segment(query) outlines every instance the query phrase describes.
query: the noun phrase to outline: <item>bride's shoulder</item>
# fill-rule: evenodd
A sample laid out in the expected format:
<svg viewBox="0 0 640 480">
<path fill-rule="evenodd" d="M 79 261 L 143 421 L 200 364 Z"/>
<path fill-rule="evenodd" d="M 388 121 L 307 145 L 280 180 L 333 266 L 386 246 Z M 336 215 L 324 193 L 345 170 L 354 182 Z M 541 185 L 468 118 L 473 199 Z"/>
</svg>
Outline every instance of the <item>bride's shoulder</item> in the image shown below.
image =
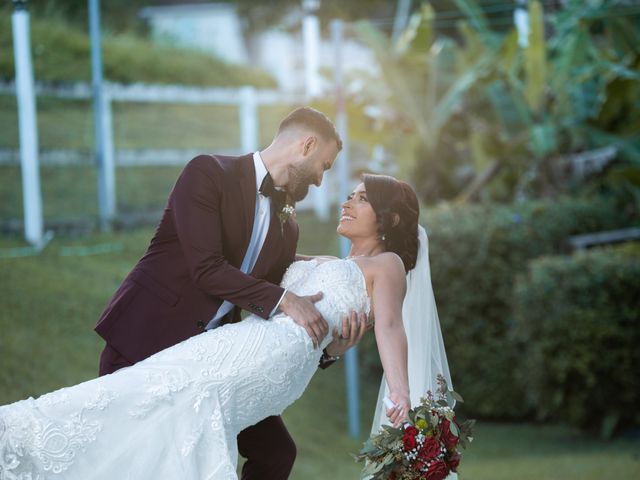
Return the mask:
<svg viewBox="0 0 640 480">
<path fill-rule="evenodd" d="M 377 271 L 382 274 L 386 275 L 390 275 L 394 277 L 399 276 L 404 278 L 405 274 L 403 262 L 399 255 L 393 252 L 383 252 L 372 258 Z"/>
</svg>

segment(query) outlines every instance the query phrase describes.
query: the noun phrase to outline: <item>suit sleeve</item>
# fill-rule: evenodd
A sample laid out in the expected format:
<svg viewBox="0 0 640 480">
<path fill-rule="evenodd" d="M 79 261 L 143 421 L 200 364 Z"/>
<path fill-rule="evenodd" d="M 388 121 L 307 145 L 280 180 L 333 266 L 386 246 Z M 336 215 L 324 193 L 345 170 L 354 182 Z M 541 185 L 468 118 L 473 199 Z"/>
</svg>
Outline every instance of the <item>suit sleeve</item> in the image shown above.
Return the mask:
<svg viewBox="0 0 640 480">
<path fill-rule="evenodd" d="M 172 213 L 177 233 L 192 279 L 197 286 L 208 294 L 228 301 L 246 310 L 254 313 L 266 319 L 281 297 L 285 289 L 266 281 L 257 279 L 230 265 L 223 253 L 221 231 L 221 216 L 220 207 L 223 181 L 222 170 L 211 156 L 200 156 L 193 159 L 185 168 L 174 187 L 169 205 Z"/>
</svg>

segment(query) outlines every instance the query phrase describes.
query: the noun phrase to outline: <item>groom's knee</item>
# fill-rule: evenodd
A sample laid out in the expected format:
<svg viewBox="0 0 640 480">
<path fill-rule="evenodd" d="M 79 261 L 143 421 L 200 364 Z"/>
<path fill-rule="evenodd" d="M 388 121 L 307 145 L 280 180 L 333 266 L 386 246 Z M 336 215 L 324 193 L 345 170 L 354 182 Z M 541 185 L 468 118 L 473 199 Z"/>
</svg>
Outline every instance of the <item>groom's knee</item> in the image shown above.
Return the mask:
<svg viewBox="0 0 640 480">
<path fill-rule="evenodd" d="M 282 440 L 282 443 L 280 451 L 281 452 L 282 466 L 290 471 L 292 468 L 296 458 L 297 454 L 297 448 L 295 443 L 287 431 L 287 438 Z"/>
<path fill-rule="evenodd" d="M 270 465 L 268 468 L 274 476 L 273 478 L 287 478 L 293 467 L 297 454 L 297 448 L 295 443 L 279 416 L 278 421 L 274 423 L 271 430 L 271 441 L 269 447 L 264 451 L 264 455 L 261 460 L 265 465 Z"/>
<path fill-rule="evenodd" d="M 238 438 L 239 453 L 247 459 L 243 469 L 242 480 L 265 479 L 287 479 L 296 459 L 297 451 L 295 443 L 286 428 L 280 417 L 268 417 L 268 418 L 241 432 Z"/>
</svg>

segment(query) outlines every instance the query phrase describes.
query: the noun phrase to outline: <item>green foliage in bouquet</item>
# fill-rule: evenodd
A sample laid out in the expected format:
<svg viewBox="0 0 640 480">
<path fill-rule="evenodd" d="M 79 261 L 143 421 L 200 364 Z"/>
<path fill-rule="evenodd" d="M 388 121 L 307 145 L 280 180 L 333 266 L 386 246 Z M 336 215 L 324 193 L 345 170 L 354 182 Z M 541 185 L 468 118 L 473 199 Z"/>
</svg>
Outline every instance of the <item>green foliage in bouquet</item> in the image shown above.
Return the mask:
<svg viewBox="0 0 640 480">
<path fill-rule="evenodd" d="M 450 405 L 454 399 L 462 403 L 462 398 L 456 392 L 449 390 L 443 377 L 438 375 L 439 388 L 435 395 L 430 391 L 421 399 L 421 403 L 409 411 L 407 421 L 398 429 L 384 424 L 378 434 L 372 435 L 365 443 L 359 454 L 355 456 L 356 461 L 365 463 L 362 474 L 373 480 L 443 480 L 451 471 L 456 472 L 462 457 L 458 447 L 466 448 L 472 440 L 472 428 L 475 420 L 459 421 Z"/>
<path fill-rule="evenodd" d="M 578 253 L 571 256 L 556 256 L 544 257 L 531 263 L 527 273 L 519 278 L 516 289 L 515 320 L 515 335 L 523 356 L 519 376 L 527 394 L 526 400 L 539 419 L 560 420 L 588 430 L 599 432 L 602 437 L 609 438 L 616 428 L 640 424 L 637 406 L 640 402 L 640 348 L 640 249 L 637 244 L 628 246 L 601 249 Z"/>
</svg>

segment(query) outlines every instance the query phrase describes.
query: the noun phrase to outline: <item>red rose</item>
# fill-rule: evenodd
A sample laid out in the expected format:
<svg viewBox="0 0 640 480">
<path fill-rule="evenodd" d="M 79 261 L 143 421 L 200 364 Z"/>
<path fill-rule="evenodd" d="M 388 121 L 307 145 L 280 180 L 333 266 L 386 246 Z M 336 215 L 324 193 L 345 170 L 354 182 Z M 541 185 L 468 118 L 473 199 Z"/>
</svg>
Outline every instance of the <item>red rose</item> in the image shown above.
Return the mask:
<svg viewBox="0 0 640 480">
<path fill-rule="evenodd" d="M 419 430 L 414 426 L 410 425 L 405 428 L 405 435 L 408 434 L 409 434 L 415 437 L 419 432 Z"/>
<path fill-rule="evenodd" d="M 416 437 L 406 433 L 403 437 L 403 442 L 405 450 L 409 451 L 416 447 Z"/>
<path fill-rule="evenodd" d="M 425 441 L 423 445 L 419 454 L 419 457 L 425 460 L 430 460 L 438 456 L 441 452 L 440 442 L 432 436 L 428 436 Z"/>
<path fill-rule="evenodd" d="M 444 461 L 439 459 L 433 462 L 427 470 L 425 478 L 428 480 L 443 480 L 449 473 L 449 469 L 447 465 Z"/>
<path fill-rule="evenodd" d="M 391 472 L 390 476 L 389 474 L 388 480 L 396 480 L 396 474 L 395 472 Z"/>
<path fill-rule="evenodd" d="M 459 465 L 461 458 L 461 453 L 457 451 L 449 458 L 448 462 L 449 466 L 452 471 L 457 472 L 457 469 Z"/>
<path fill-rule="evenodd" d="M 441 434 L 441 439 L 444 444 L 446 449 L 450 451 L 454 450 L 457 445 L 459 440 L 458 436 L 454 435 L 451 431 L 450 424 L 449 420 L 444 419 L 442 423 Z"/>
</svg>

